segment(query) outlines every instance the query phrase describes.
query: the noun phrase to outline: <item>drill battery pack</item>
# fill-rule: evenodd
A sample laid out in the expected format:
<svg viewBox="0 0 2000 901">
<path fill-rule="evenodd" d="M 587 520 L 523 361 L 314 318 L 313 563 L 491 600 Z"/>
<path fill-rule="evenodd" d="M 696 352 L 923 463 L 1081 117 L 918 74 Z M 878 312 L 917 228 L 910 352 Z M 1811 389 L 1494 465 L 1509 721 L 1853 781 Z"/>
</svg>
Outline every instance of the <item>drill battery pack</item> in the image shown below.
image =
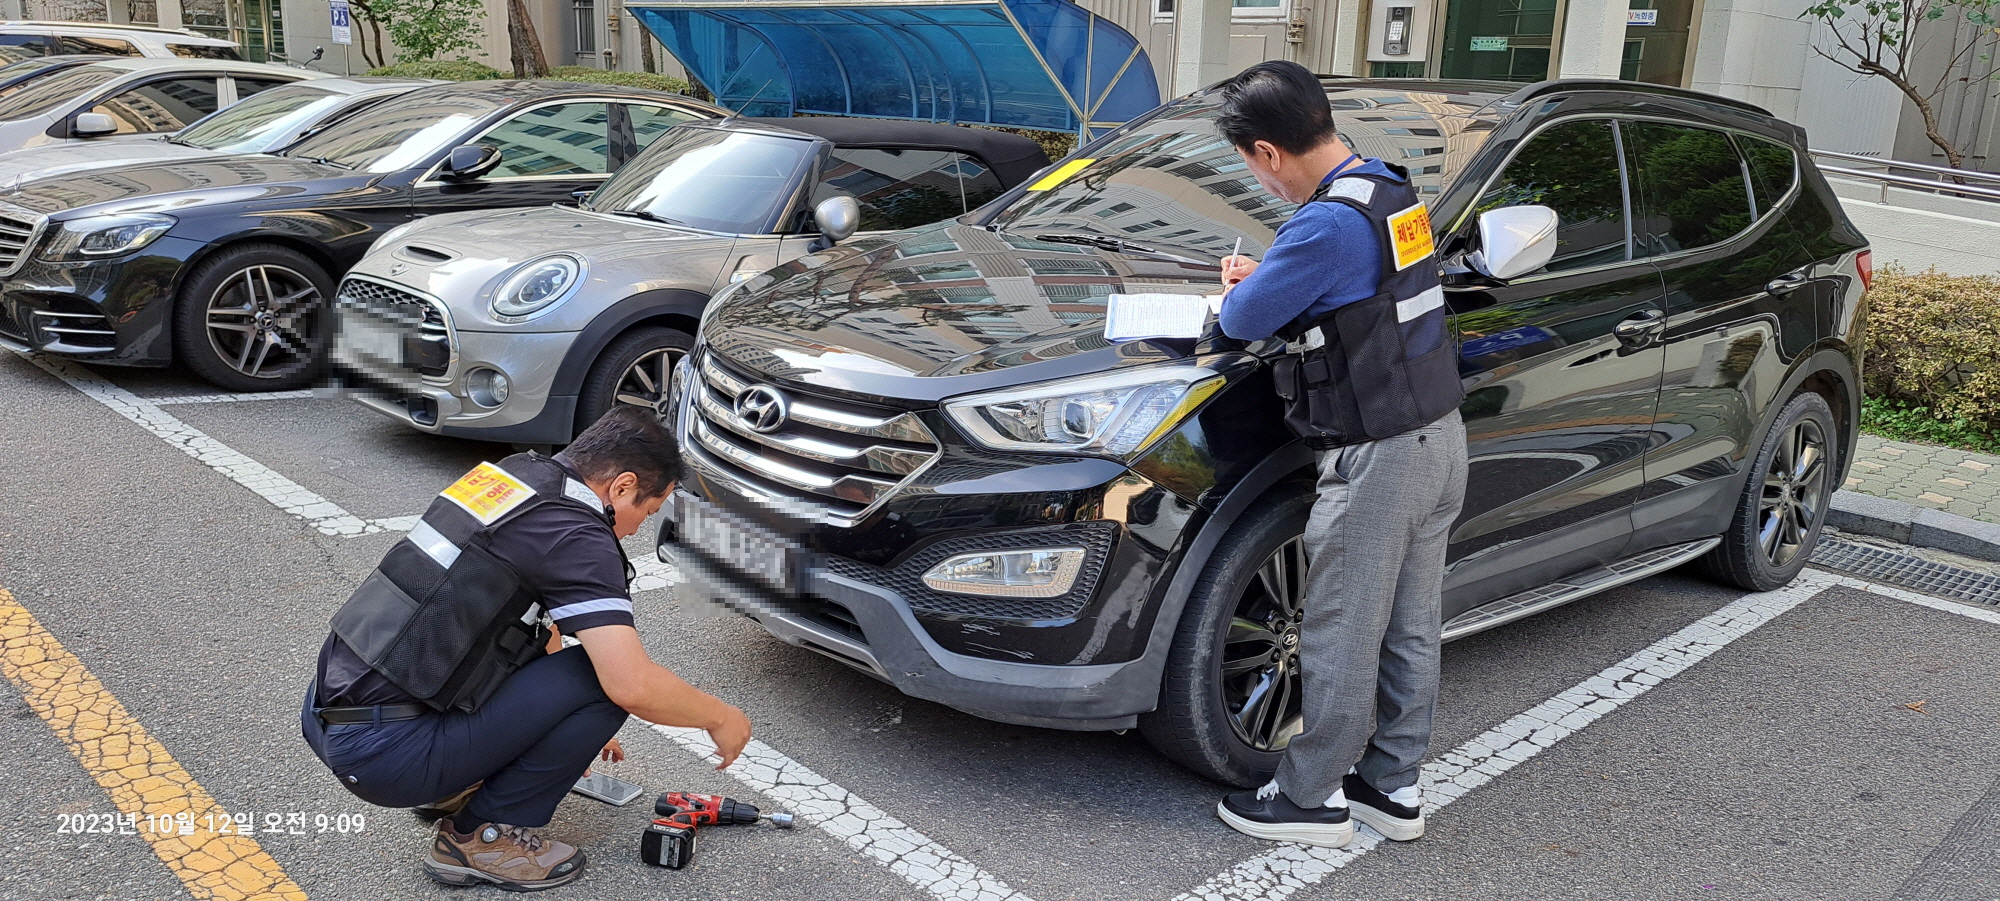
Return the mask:
<svg viewBox="0 0 2000 901">
<path fill-rule="evenodd" d="M 676 869 L 685 867 L 692 859 L 696 850 L 698 839 L 696 828 L 690 825 L 681 825 L 661 817 L 651 822 L 642 834 L 640 852 L 643 861 L 652 865 Z"/>
</svg>

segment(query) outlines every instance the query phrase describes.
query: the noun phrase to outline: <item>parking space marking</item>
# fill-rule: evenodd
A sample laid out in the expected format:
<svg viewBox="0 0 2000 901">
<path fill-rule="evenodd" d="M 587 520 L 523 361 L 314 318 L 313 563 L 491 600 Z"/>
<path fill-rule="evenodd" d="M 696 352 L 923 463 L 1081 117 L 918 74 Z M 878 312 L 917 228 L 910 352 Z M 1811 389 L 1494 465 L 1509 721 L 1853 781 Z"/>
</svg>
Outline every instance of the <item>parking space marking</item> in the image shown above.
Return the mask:
<svg viewBox="0 0 2000 901">
<path fill-rule="evenodd" d="M 227 811 L 134 719 L 114 696 L 7 590 L 0 587 L 0 673 L 20 691 L 25 702 L 34 710 L 110 797 L 117 810 L 136 820 L 138 833 L 195 898 L 222 901 L 306 901 L 306 894 L 251 836 L 213 832 L 206 817 L 226 818 Z M 148 829 L 149 822 L 188 814 L 189 831 Z"/>
<path fill-rule="evenodd" d="M 1789 586 L 1775 591 L 1746 595 L 1423 766 L 1422 777 L 1427 813 L 1432 814 L 1711 655 L 1815 595 L 1839 584 L 1834 576 L 1810 569 Z M 1247 860 L 1175 899 L 1178 901 L 1276 901 L 1318 882 L 1372 850 L 1385 839 L 1367 827 L 1358 827 L 1355 839 L 1346 849 L 1331 849 L 1285 844 Z"/>
<path fill-rule="evenodd" d="M 380 520 L 364 520 L 162 410 L 156 402 L 141 397 L 67 361 L 16 352 L 18 355 L 207 466 L 257 494 L 285 512 L 305 521 L 325 535 L 357 535 L 397 531 L 393 523 L 414 522 L 415 516 Z"/>
<path fill-rule="evenodd" d="M 755 738 L 726 773 L 752 789 L 783 804 L 802 821 L 814 825 L 933 896 L 948 901 L 1031 901 L 996 877 L 872 805 Z M 652 726 L 697 756 L 709 758 L 715 747 L 703 730 Z"/>
<path fill-rule="evenodd" d="M 1965 603 L 1943 599 L 1911 591 L 1895 586 L 1872 582 L 1847 575 L 1837 575 L 1837 585 L 1881 595 L 1937 610 L 2000 626 L 2000 610 L 1972 606 Z"/>
<path fill-rule="evenodd" d="M 311 388 L 291 391 L 206 394 L 196 395 L 184 395 L 150 398 L 145 399 L 158 405 L 229 403 L 274 400 L 312 399 L 315 395 Z"/>
</svg>

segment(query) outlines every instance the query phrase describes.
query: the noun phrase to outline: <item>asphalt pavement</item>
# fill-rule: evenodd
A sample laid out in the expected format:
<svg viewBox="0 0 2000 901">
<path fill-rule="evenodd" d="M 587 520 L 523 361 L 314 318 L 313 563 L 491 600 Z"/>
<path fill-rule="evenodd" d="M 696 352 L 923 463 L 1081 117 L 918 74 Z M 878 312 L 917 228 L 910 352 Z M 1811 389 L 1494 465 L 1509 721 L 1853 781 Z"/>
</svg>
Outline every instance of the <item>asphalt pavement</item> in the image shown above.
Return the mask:
<svg viewBox="0 0 2000 901">
<path fill-rule="evenodd" d="M 906 696 L 830 660 L 779 643 L 745 620 L 692 616 L 661 586 L 636 593 L 638 625 L 654 658 L 749 712 L 760 744 L 728 774 L 714 771 L 697 737 L 631 720 L 620 736 L 631 759 L 608 770 L 649 789 L 718 792 L 801 813 L 799 829 L 706 830 L 696 865 L 680 872 L 645 867 L 635 854 L 646 802 L 619 809 L 571 795 L 548 830 L 591 854 L 585 879 L 548 897 L 603 899 L 1284 898 L 2000 898 L 2000 613 L 1812 571 L 1790 590 L 1753 596 L 1676 571 L 1448 645 L 1436 744 L 1431 834 L 1407 846 L 1365 839 L 1347 852 L 1310 852 L 1238 836 L 1212 815 L 1220 790 L 1158 757 L 1135 734 L 1069 733 L 995 724 Z M 408 812 L 373 808 L 343 792 L 298 738 L 298 708 L 330 615 L 435 492 L 480 459 L 498 459 L 508 448 L 420 435 L 349 401 L 303 397 L 231 399 L 176 373 L 50 366 L 0 352 L 0 615 L 1 715 L 0 900 L 278 897 L 377 899 L 501 897 L 496 890 L 437 887 L 420 872 L 429 827 Z M 148 805 L 189 797 L 198 844 L 202 811 L 251 814 L 260 828 L 227 844 L 191 850 L 147 833 Z M 147 739 L 187 778 L 133 794 L 106 742 Z M 37 682 L 54 671 L 33 665 L 53 642 L 74 659 L 60 677 L 93 677 L 124 719 Z M 650 558 L 650 528 L 629 543 L 635 558 Z"/>
</svg>

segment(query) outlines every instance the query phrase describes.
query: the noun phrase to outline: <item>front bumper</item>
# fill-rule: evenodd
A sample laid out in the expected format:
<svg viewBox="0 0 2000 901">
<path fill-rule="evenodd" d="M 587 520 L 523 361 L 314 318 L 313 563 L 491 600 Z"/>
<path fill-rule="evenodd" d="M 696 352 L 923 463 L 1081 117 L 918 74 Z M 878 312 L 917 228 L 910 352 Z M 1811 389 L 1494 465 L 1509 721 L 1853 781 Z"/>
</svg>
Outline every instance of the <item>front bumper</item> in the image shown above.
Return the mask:
<svg viewBox="0 0 2000 901">
<path fill-rule="evenodd" d="M 676 587 L 677 599 L 717 605 L 748 617 L 785 642 L 820 653 L 890 683 L 902 692 L 998 722 L 1073 730 L 1114 730 L 1135 727 L 1138 714 L 1152 710 L 1158 700 L 1158 668 L 1142 660 L 1096 665 L 1050 665 L 1009 662 L 957 654 L 940 646 L 917 620 L 908 601 L 895 591 L 849 578 L 820 567 L 804 573 L 805 598 L 786 598 L 733 577 L 693 550 L 669 543 L 662 545 L 662 557 L 670 555 L 687 582 Z"/>
<path fill-rule="evenodd" d="M 0 344 L 19 350 L 32 350 L 112 365 L 165 366 L 172 361 L 171 328 L 174 285 L 185 260 L 201 248 L 197 243 L 164 236 L 132 258 L 71 263 L 50 263 L 35 259 L 26 260 L 18 271 L 0 280 Z"/>
<path fill-rule="evenodd" d="M 423 376 L 403 366 L 401 360 L 389 360 L 354 345 L 344 327 L 330 351 L 335 380 L 365 405 L 421 431 L 455 437 L 526 444 L 566 444 L 573 436 L 578 396 L 551 394 L 557 370 L 578 335 L 574 332 L 532 333 L 454 331 L 451 335 L 451 364 L 442 376 Z M 506 375 L 512 387 L 504 404 L 486 408 L 470 400 L 465 375 L 477 368 L 495 368 Z"/>
</svg>

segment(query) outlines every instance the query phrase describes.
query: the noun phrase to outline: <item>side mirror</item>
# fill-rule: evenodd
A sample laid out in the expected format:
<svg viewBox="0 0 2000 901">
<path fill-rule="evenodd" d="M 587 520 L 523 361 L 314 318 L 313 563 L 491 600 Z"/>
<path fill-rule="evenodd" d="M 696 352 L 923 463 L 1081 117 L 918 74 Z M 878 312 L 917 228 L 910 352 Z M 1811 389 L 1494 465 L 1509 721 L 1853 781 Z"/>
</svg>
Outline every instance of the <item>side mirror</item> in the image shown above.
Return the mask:
<svg viewBox="0 0 2000 901">
<path fill-rule="evenodd" d="M 813 215 L 814 223 L 821 236 L 830 244 L 837 243 L 852 236 L 859 227 L 861 213 L 858 202 L 851 196 L 835 196 L 822 201 L 816 205 Z"/>
<path fill-rule="evenodd" d="M 70 129 L 71 137 L 88 138 L 114 134 L 119 130 L 116 121 L 108 114 L 93 112 L 84 112 L 76 115 Z"/>
<path fill-rule="evenodd" d="M 592 188 L 584 188 L 576 190 L 571 193 L 572 202 L 580 206 L 586 203 L 596 189 Z"/>
<path fill-rule="evenodd" d="M 441 177 L 450 181 L 465 181 L 479 178 L 493 171 L 501 163 L 501 151 L 491 146 L 469 144 L 452 148 L 440 172 Z"/>
<path fill-rule="evenodd" d="M 1544 268 L 1552 258 L 1556 246 L 1557 214 L 1547 206 L 1523 205 L 1491 210 L 1480 215 L 1478 222 L 1480 249 L 1467 256 L 1467 263 L 1484 275 L 1503 281 Z"/>
</svg>

